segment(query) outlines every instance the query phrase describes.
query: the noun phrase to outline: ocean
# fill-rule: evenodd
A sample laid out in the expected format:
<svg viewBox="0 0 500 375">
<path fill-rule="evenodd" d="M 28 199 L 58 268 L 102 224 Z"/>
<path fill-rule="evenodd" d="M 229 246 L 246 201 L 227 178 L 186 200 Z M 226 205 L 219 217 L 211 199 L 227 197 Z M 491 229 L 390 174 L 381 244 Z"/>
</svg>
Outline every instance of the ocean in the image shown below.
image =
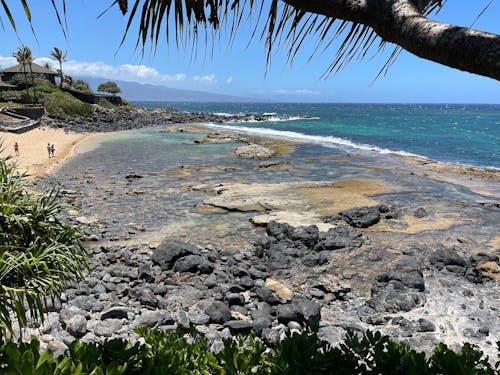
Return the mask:
<svg viewBox="0 0 500 375">
<path fill-rule="evenodd" d="M 222 114 L 253 113 L 260 114 L 264 113 L 277 115 L 276 121 L 236 123 L 216 126 L 254 134 L 278 136 L 307 143 L 317 144 L 347 152 L 392 153 L 425 157 L 435 161 L 487 168 L 500 169 L 500 105 L 430 104 L 354 104 L 268 103 L 178 103 L 156 102 L 136 102 L 132 104 L 143 107 L 172 107 L 182 111 L 195 112 L 210 112 Z M 280 115 L 292 116 L 290 121 L 278 121 Z M 309 116 L 305 120 L 302 116 Z"/>
<path fill-rule="evenodd" d="M 424 230 L 421 236 L 467 238 L 489 241 L 498 228 L 498 210 L 482 206 L 500 195 L 498 179 L 473 179 L 474 173 L 453 175 L 453 180 L 443 179 L 438 166 L 410 158 L 389 156 L 389 150 L 421 155 L 442 161 L 499 168 L 493 172 L 496 177 L 500 168 L 498 121 L 500 106 L 443 106 L 287 104 L 165 104 L 182 110 L 227 113 L 249 112 L 286 114 L 296 119 L 289 121 L 251 122 L 217 125 L 262 134 L 274 134 L 304 141 L 295 145 L 293 152 L 268 160 L 245 159 L 234 156 L 234 148 L 242 143 L 232 142 L 214 143 L 196 142 L 205 134 L 185 132 L 165 132 L 162 124 L 130 131 L 105 134 L 90 138 L 75 148 L 76 155 L 47 177 L 50 183 L 55 182 L 68 191 L 78 191 L 82 193 L 77 203 L 83 216 L 98 215 L 101 221 L 107 224 L 105 238 L 127 238 L 130 223 L 140 223 L 147 231 L 134 234 L 135 242 L 159 242 L 168 237 L 189 241 L 196 237 L 196 243 L 210 246 L 215 243 L 223 248 L 240 249 L 252 243 L 258 234 L 251 220 L 256 212 L 223 211 L 205 212 L 197 210 L 211 194 L 212 187 L 222 184 L 241 183 L 245 184 L 318 183 L 343 182 L 352 185 L 343 191 L 362 189 L 370 181 L 376 181 L 385 188 L 369 196 L 378 202 L 395 206 L 410 217 L 422 206 L 429 212 L 428 223 L 438 223 L 438 232 Z M 407 234 L 402 233 L 397 241 L 405 241 Z M 394 233 L 387 239 L 395 240 Z M 334 193 L 329 199 L 337 199 Z M 158 102 L 148 106 L 159 106 Z"/>
</svg>

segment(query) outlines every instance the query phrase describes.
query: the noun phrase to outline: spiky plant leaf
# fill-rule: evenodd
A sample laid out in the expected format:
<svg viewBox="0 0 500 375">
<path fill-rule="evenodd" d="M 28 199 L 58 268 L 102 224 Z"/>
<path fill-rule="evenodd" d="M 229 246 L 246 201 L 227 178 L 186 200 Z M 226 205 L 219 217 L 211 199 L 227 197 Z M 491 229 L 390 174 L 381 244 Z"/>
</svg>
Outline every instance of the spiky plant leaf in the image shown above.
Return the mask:
<svg viewBox="0 0 500 375">
<path fill-rule="evenodd" d="M 54 189 L 43 195 L 37 195 L 26 190 L 26 174 L 20 174 L 10 157 L 0 157 L 0 336 L 9 332 L 13 334 L 16 320 L 20 327 L 26 326 L 29 322 L 43 320 L 43 314 L 49 301 L 58 300 L 67 287 L 81 279 L 83 272 L 87 266 L 87 253 L 81 241 L 82 233 L 77 229 L 60 220 L 57 215 L 65 206 L 59 202 L 59 192 Z"/>
</svg>

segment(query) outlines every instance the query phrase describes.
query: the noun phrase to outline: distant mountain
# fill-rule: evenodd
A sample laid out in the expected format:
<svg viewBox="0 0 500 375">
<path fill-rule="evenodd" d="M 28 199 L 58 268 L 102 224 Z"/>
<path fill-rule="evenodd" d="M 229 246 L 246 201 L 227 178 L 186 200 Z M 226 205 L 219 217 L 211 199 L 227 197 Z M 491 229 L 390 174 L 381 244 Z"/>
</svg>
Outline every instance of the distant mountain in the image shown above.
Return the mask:
<svg viewBox="0 0 500 375">
<path fill-rule="evenodd" d="M 154 101 L 177 102 L 251 102 L 256 100 L 254 99 L 227 95 L 210 92 L 169 88 L 162 86 L 115 80 L 110 80 L 116 82 L 121 89 L 120 96 L 129 101 Z M 99 84 L 109 80 L 104 78 L 82 77 L 74 77 L 88 82 L 91 88 L 96 91 Z"/>
</svg>

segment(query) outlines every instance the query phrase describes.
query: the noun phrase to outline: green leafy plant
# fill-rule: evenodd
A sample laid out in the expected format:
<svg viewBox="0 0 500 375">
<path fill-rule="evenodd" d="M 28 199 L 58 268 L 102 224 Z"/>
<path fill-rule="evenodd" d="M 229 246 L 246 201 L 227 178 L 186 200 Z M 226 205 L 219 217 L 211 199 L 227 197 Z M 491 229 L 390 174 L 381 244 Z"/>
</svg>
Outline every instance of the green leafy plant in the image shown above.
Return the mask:
<svg viewBox="0 0 500 375">
<path fill-rule="evenodd" d="M 0 340 L 0 374 L 46 375 L 50 374 L 113 375 L 212 374 L 224 375 L 235 374 L 289 374 L 314 375 L 321 374 L 352 375 L 385 374 L 432 375 L 463 374 L 482 375 L 499 374 L 498 363 L 494 368 L 482 352 L 465 343 L 460 352 L 454 352 L 441 344 L 437 346 L 433 354 L 427 358 L 424 353 L 418 353 L 410 349 L 407 345 L 396 343 L 386 336 L 368 331 L 361 335 L 349 331 L 343 343 L 334 348 L 317 336 L 317 327 L 309 326 L 304 333 L 289 334 L 271 351 L 254 334 L 239 337 L 233 340 L 224 340 L 224 348 L 217 354 L 209 353 L 206 338 L 195 335 L 188 339 L 182 331 L 168 332 L 140 328 L 135 331 L 143 337 L 143 343 L 132 344 L 126 340 L 116 339 L 94 344 L 74 341 L 67 352 L 55 358 L 49 349 L 41 353 L 39 341 L 33 338 L 30 343 L 5 343 Z"/>
<path fill-rule="evenodd" d="M 87 264 L 87 253 L 81 241 L 82 231 L 60 220 L 57 216 L 58 212 L 66 207 L 59 202 L 59 192 L 54 189 L 42 195 L 31 193 L 25 188 L 27 175 L 19 172 L 10 157 L 2 157 L 0 161 L 0 336 L 13 332 L 14 322 L 12 313 L 20 327 L 26 326 L 29 320 L 42 320 L 46 304 L 51 300 L 57 300 L 68 285 L 81 279 L 83 271 Z"/>
<path fill-rule="evenodd" d="M 4 343 L 0 338 L 0 374 L 7 374 L 40 375 L 49 375 L 55 373 L 57 365 L 57 361 L 55 360 L 51 351 L 47 350 L 40 354 L 40 343 L 36 338 L 27 343 L 22 342 L 16 343 Z"/>
<path fill-rule="evenodd" d="M 271 354 L 266 352 L 267 349 L 261 340 L 256 337 L 254 332 L 248 338 L 241 336 L 233 340 L 229 339 L 224 340 L 224 348 L 217 354 L 217 358 L 223 367 L 224 373 L 233 375 L 246 374 L 270 374 L 272 366 L 270 360 Z"/>
<path fill-rule="evenodd" d="M 432 355 L 430 367 L 433 369 L 434 373 L 449 375 L 474 375 L 483 374 L 492 375 L 500 373 L 494 370 L 488 361 L 488 359 L 484 357 L 482 352 L 476 349 L 468 343 L 464 344 L 460 352 L 455 352 L 447 347 L 447 345 L 439 343 Z M 497 371 L 499 369 L 498 362 L 496 366 Z M 499 350 L 500 355 L 500 342 L 498 342 Z"/>
<path fill-rule="evenodd" d="M 166 333 L 159 330 L 148 330 L 144 328 L 138 328 L 135 332 L 144 337 L 146 344 L 149 349 L 148 354 L 142 358 L 142 363 L 141 374 L 161 375 L 162 374 L 190 374 L 197 375 L 218 373 L 223 374 L 221 366 L 217 363 L 216 356 L 207 350 L 207 341 L 205 337 L 196 337 L 192 343 L 188 342 L 181 331 L 175 331 L 170 333 Z"/>
</svg>

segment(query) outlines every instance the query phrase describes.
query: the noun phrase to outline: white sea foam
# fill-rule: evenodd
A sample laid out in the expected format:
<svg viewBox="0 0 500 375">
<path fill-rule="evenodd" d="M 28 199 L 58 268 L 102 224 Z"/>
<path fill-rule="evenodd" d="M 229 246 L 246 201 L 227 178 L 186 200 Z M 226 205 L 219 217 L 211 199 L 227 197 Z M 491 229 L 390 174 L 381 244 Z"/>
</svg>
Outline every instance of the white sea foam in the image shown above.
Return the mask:
<svg viewBox="0 0 500 375">
<path fill-rule="evenodd" d="M 246 115 L 244 119 L 240 119 L 228 121 L 228 123 L 248 123 L 269 122 L 283 122 L 303 120 L 318 120 L 321 118 L 317 117 L 295 116 L 281 116 L 268 114 L 264 114 L 261 116 L 247 116 Z"/>
<path fill-rule="evenodd" d="M 257 135 L 277 137 L 306 143 L 319 144 L 326 147 L 341 147 L 347 149 L 351 149 L 376 152 L 383 154 L 396 154 L 404 156 L 409 156 L 422 158 L 426 157 L 416 154 L 399 150 L 397 151 L 366 144 L 357 143 L 347 139 L 331 136 L 310 135 L 291 131 L 284 131 L 266 128 L 256 128 L 240 126 L 209 124 L 204 124 L 208 126 L 219 129 L 224 129 L 228 131 Z"/>
<path fill-rule="evenodd" d="M 215 112 L 212 114 L 220 116 L 227 117 L 235 116 L 235 114 L 228 113 L 222 112 Z"/>
</svg>

